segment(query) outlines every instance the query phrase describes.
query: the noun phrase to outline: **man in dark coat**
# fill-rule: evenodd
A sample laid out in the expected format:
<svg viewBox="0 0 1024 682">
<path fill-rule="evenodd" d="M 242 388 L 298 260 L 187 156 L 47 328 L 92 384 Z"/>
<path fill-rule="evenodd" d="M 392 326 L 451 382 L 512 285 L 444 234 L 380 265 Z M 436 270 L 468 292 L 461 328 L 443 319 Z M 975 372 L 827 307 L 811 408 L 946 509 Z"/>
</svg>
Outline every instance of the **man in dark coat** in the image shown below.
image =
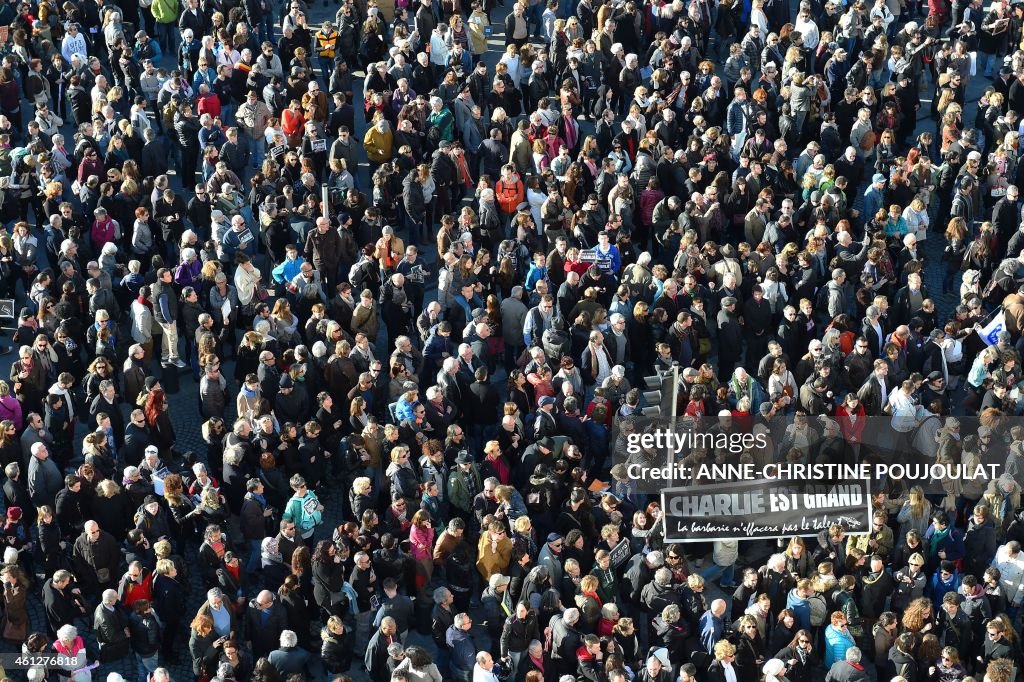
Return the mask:
<svg viewBox="0 0 1024 682">
<path fill-rule="evenodd" d="M 552 659 L 556 667 L 556 674 L 560 675 L 571 674 L 577 668 L 576 651 L 582 642 L 582 634 L 577 630 L 580 614 L 578 608 L 571 608 L 566 610 L 560 615 L 553 616 L 550 622 Z"/>
<path fill-rule="evenodd" d="M 130 415 L 130 422 L 124 430 L 124 444 L 119 450 L 119 454 L 126 465 L 137 466 L 141 463 L 146 449 L 152 442 L 143 410 L 135 408 Z"/>
<path fill-rule="evenodd" d="M 752 297 L 744 303 L 743 312 L 744 323 L 743 329 L 747 344 L 747 360 L 748 366 L 752 366 L 766 354 L 768 341 L 771 337 L 773 313 L 771 304 L 764 298 L 763 291 L 759 284 L 753 287 Z"/>
<path fill-rule="evenodd" d="M 474 427 L 481 428 L 499 423 L 500 417 L 501 401 L 496 389 L 489 381 L 489 375 L 486 367 L 478 367 L 475 372 L 475 382 L 471 384 L 469 388 L 472 398 L 468 406 L 467 421 Z"/>
<path fill-rule="evenodd" d="M 15 507 L 22 509 L 26 525 L 34 525 L 36 517 L 35 506 L 32 502 L 30 494 L 26 486 L 21 480 L 21 466 L 16 462 L 11 462 L 5 466 L 4 471 L 6 478 L 3 484 L 3 492 L 8 508 Z"/>
<path fill-rule="evenodd" d="M 387 682 L 390 678 L 390 671 L 387 664 L 388 658 L 388 647 L 393 643 L 398 641 L 396 620 L 390 617 L 384 617 L 381 622 L 379 627 L 370 639 L 364 655 L 364 664 L 372 682 Z"/>
<path fill-rule="evenodd" d="M 1007 189 L 1005 196 L 995 203 L 992 210 L 992 225 L 998 237 L 1001 246 L 1005 246 L 1009 240 L 1018 230 L 1021 223 L 1019 209 L 1017 205 L 1018 197 L 1018 188 L 1011 184 Z"/>
<path fill-rule="evenodd" d="M 263 590 L 249 603 L 249 607 L 246 612 L 246 628 L 252 644 L 254 659 L 266 656 L 277 647 L 280 634 L 287 626 L 287 615 L 284 608 L 276 599 L 273 593 L 268 590 Z"/>
<path fill-rule="evenodd" d="M 718 377 L 720 381 L 726 381 L 731 378 L 732 372 L 741 357 L 743 330 L 735 311 L 738 300 L 731 296 L 726 296 L 721 301 L 722 307 L 718 314 L 717 321 L 719 329 L 718 347 L 719 351 L 719 364 Z"/>
<path fill-rule="evenodd" d="M 118 603 L 118 596 L 116 591 L 112 589 L 104 590 L 101 603 L 95 609 L 93 619 L 93 625 L 99 645 L 99 658 L 101 662 L 107 663 L 125 658 L 130 652 L 130 632 L 128 618 Z"/>
<path fill-rule="evenodd" d="M 80 593 L 79 589 L 73 582 L 73 575 L 68 571 L 62 569 L 55 572 L 51 580 L 47 581 L 43 588 L 43 602 L 46 614 L 47 624 L 51 634 L 55 635 L 57 630 L 63 625 L 72 623 L 76 618 L 85 615 L 86 611 L 79 601 Z"/>
<path fill-rule="evenodd" d="M 84 531 L 74 543 L 73 554 L 73 562 L 77 579 L 81 583 L 82 589 L 87 595 L 97 595 L 101 590 L 113 588 L 118 578 L 122 557 L 118 543 L 112 534 L 101 529 L 98 523 L 90 520 L 85 523 Z"/>
<path fill-rule="evenodd" d="M 298 646 L 298 638 L 295 632 L 290 630 L 284 630 L 279 637 L 280 647 L 269 653 L 268 659 L 270 663 L 284 679 L 296 675 L 306 679 L 318 679 L 322 677 L 319 660 L 308 651 Z"/>
<path fill-rule="evenodd" d="M 870 679 L 861 661 L 862 653 L 859 647 L 852 647 L 846 650 L 845 660 L 837 661 L 832 665 L 825 678 L 825 682 L 868 682 Z"/>
</svg>

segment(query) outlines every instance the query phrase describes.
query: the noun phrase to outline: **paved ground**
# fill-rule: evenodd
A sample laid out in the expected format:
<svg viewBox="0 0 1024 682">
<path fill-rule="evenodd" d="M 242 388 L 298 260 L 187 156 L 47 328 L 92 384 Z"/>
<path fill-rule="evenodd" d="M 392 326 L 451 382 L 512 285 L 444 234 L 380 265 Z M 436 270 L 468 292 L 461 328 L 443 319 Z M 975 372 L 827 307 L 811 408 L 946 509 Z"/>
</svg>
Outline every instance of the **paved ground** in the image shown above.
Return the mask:
<svg viewBox="0 0 1024 682">
<path fill-rule="evenodd" d="M 181 374 L 180 391 L 170 397 L 173 418 L 177 432 L 179 450 L 193 450 L 205 459 L 205 451 L 200 432 L 201 421 L 196 408 L 196 386 L 187 371 Z M 925 282 L 937 300 L 942 313 L 946 314 L 956 302 L 954 296 L 941 297 L 942 270 L 940 266 L 941 238 L 935 237 L 927 241 L 925 248 L 930 260 L 925 272 Z M 342 491 L 336 488 L 327 488 L 318 492 L 327 507 L 324 528 L 329 530 L 340 522 L 341 497 Z M 174 679 L 183 681 L 193 679 L 187 653 L 187 639 L 182 632 L 179 660 L 165 663 L 170 669 Z M 105 679 L 107 672 L 118 671 L 129 681 L 137 674 L 131 661 L 123 661 L 94 670 L 95 679 Z M 28 606 L 33 629 L 44 631 L 44 618 L 41 604 L 35 594 L 39 588 L 37 584 Z M 487 61 L 492 66 L 496 62 L 503 44 L 501 16 L 496 15 L 495 34 L 491 41 L 494 52 L 488 54 Z M 185 614 L 193 614 L 201 603 L 203 591 L 197 577 L 193 581 L 191 597 L 183 607 Z M 316 25 L 329 14 L 333 18 L 333 11 L 319 6 L 311 6 L 311 25 Z M 745 555 L 752 559 L 763 557 L 771 548 L 760 545 L 746 548 Z M 968 93 L 971 101 L 975 102 L 985 86 L 976 78 L 970 85 Z M 414 632 L 410 634 L 410 642 L 433 648 L 429 639 Z M 0 356 L 0 374 L 6 375 L 13 355 Z M 0 653 L 17 651 L 17 647 L 8 642 L 0 641 Z M 918 129 L 934 129 L 934 124 L 929 120 L 921 120 Z M 361 116 L 357 116 L 357 134 L 360 140 L 364 128 Z M 482 649 L 490 645 L 481 629 L 479 644 Z M 225 376 L 232 376 L 231 363 L 226 363 Z M 358 671 L 352 671 L 359 682 L 366 676 Z M 14 678 L 24 679 L 19 672 L 8 671 Z M 972 103 L 968 108 L 967 116 L 972 116 L 974 108 Z M 229 420 L 234 417 L 233 406 L 229 406 Z M 365 167 L 361 172 L 364 188 L 366 177 Z M 361 90 L 361 83 L 357 81 L 356 90 Z M 494 379 L 503 383 L 500 375 Z M 190 553 L 187 559 L 192 560 L 194 554 Z M 927 102 L 921 109 L 927 110 Z"/>
</svg>

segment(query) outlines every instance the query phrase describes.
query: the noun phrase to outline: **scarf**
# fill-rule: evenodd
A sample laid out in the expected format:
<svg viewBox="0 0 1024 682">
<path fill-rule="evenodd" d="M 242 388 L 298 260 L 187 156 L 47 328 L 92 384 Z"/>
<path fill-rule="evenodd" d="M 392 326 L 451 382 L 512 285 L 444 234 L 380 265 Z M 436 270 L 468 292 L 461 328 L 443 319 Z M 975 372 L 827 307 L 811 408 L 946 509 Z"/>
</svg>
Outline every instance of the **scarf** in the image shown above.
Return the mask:
<svg viewBox="0 0 1024 682">
<path fill-rule="evenodd" d="M 148 308 L 152 311 L 153 310 L 153 306 L 152 302 L 148 301 L 144 296 L 140 294 L 137 299 L 138 302 Z"/>
<path fill-rule="evenodd" d="M 929 555 L 933 557 L 937 555 L 940 543 L 948 536 L 950 530 L 947 526 L 946 530 L 934 532 L 930 539 L 929 548 Z"/>
</svg>

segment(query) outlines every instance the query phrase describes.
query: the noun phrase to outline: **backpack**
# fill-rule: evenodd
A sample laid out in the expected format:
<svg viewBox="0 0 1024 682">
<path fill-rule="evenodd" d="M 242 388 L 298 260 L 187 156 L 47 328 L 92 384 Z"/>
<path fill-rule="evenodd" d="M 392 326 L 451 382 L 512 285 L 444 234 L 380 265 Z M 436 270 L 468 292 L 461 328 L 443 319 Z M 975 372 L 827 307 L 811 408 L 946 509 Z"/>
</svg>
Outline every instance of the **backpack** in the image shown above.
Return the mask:
<svg viewBox="0 0 1024 682">
<path fill-rule="evenodd" d="M 30 149 L 26 147 L 17 147 L 12 149 L 10 155 L 11 165 L 12 169 L 17 167 L 18 163 L 30 154 Z"/>
<path fill-rule="evenodd" d="M 634 269 L 640 266 L 633 265 L 624 271 L 622 281 L 629 289 L 631 298 L 636 299 L 641 299 L 650 289 L 650 285 L 634 279 Z"/>
<path fill-rule="evenodd" d="M 826 601 L 823 595 L 816 593 L 808 599 L 810 609 L 810 622 L 812 627 L 820 627 L 825 623 L 828 612 Z"/>
<path fill-rule="evenodd" d="M 828 306 L 829 290 L 827 284 L 820 286 L 815 296 L 815 307 L 817 312 L 821 313 L 826 317 L 828 317 L 827 310 L 828 312 Z"/>
<path fill-rule="evenodd" d="M 933 419 L 939 419 L 938 415 L 929 415 L 919 422 L 909 433 L 907 439 L 908 446 L 913 450 L 916 451 L 913 445 L 914 441 L 915 441 L 919 431 L 924 424 Z M 925 456 L 929 456 L 934 457 L 934 452 L 932 453 L 917 453 Z"/>
<path fill-rule="evenodd" d="M 368 280 L 368 276 L 362 260 L 352 265 L 348 274 L 348 279 L 354 289 L 361 289 L 364 283 Z"/>
</svg>

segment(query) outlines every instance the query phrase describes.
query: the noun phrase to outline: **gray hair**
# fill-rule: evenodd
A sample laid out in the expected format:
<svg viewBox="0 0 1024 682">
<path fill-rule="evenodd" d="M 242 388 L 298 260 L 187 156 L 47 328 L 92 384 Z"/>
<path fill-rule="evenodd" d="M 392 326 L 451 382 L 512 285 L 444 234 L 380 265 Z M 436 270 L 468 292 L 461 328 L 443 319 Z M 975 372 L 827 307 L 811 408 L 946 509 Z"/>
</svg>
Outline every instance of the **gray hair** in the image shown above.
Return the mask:
<svg viewBox="0 0 1024 682">
<path fill-rule="evenodd" d="M 576 608 L 568 608 L 563 613 L 563 621 L 570 625 L 574 624 L 579 621 L 580 615 L 580 611 Z"/>
<path fill-rule="evenodd" d="M 103 591 L 102 596 L 102 603 L 105 605 L 111 605 L 116 604 L 118 599 L 118 592 L 112 589 L 108 589 Z"/>
<path fill-rule="evenodd" d="M 77 628 L 69 624 L 65 624 L 57 630 L 57 639 L 66 642 L 73 642 L 78 636 L 78 632 Z"/>
<path fill-rule="evenodd" d="M 458 628 L 461 628 L 471 617 L 466 613 L 459 613 L 454 616 L 453 621 L 454 625 Z"/>
<path fill-rule="evenodd" d="M 655 572 L 654 578 L 656 585 L 666 586 L 672 583 L 673 575 L 672 570 L 662 567 Z"/>
<path fill-rule="evenodd" d="M 283 648 L 291 648 L 296 646 L 299 641 L 295 632 L 291 630 L 285 630 L 281 632 L 280 639 L 280 646 Z"/>
<path fill-rule="evenodd" d="M 846 650 L 845 656 L 845 661 L 852 663 L 859 663 L 862 658 L 862 653 L 859 647 L 853 646 Z"/>
<path fill-rule="evenodd" d="M 446 600 L 451 593 L 449 589 L 445 587 L 440 587 L 435 589 L 433 593 L 433 601 L 436 603 L 440 603 Z"/>
</svg>

